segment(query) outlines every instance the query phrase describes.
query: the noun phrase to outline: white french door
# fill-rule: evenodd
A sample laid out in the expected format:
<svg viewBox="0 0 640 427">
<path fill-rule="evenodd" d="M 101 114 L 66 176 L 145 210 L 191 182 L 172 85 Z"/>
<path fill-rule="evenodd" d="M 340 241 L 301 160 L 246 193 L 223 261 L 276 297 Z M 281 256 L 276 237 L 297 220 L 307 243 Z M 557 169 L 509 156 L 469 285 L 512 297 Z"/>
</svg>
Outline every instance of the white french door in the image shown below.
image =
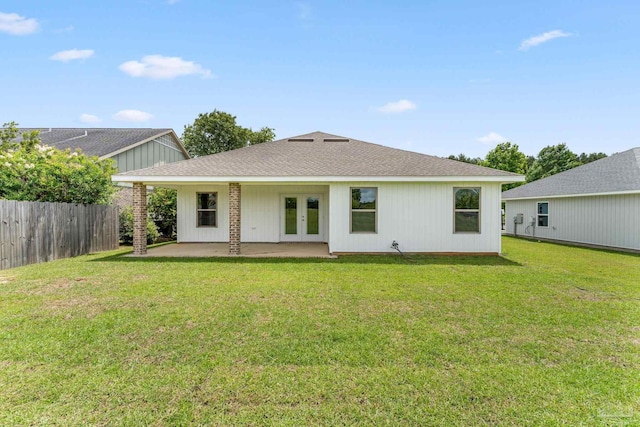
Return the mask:
<svg viewBox="0 0 640 427">
<path fill-rule="evenodd" d="M 305 242 L 324 241 L 323 219 L 322 206 L 323 202 L 322 195 L 316 194 L 286 194 L 281 196 L 280 218 L 280 241 L 301 241 Z"/>
</svg>

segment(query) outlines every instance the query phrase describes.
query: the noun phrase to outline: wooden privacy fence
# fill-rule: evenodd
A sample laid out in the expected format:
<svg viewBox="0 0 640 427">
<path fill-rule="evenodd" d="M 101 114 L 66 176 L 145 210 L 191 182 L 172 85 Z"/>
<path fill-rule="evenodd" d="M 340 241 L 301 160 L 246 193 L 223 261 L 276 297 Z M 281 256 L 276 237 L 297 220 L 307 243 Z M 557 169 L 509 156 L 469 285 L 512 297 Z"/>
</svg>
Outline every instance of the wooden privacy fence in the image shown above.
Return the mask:
<svg viewBox="0 0 640 427">
<path fill-rule="evenodd" d="M 63 203 L 29 202 L 6 200 L 0 200 L 0 270 L 29 264 L 38 263 L 100 251 L 117 249 L 119 244 L 118 206 L 94 205 L 83 205 Z"/>
</svg>

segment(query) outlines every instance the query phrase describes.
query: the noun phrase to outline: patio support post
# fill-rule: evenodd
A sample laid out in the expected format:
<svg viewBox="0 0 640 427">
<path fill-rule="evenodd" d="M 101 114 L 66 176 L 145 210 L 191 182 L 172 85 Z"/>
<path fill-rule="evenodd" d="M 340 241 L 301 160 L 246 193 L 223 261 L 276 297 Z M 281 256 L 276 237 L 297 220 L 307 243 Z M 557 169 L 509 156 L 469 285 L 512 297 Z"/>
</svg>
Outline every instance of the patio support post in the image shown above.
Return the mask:
<svg viewBox="0 0 640 427">
<path fill-rule="evenodd" d="M 133 255 L 143 255 L 147 253 L 147 235 L 146 231 L 147 217 L 147 189 L 144 183 L 137 182 L 133 184 Z"/>
<path fill-rule="evenodd" d="M 239 183 L 229 183 L 229 255 L 240 255 L 241 235 L 241 188 Z"/>
</svg>

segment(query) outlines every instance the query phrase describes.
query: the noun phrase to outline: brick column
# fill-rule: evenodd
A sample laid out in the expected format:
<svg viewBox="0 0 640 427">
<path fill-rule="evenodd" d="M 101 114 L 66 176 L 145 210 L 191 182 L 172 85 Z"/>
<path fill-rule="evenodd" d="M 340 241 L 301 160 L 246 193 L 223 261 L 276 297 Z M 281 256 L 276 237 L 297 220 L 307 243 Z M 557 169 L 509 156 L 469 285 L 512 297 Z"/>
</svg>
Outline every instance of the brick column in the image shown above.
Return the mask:
<svg viewBox="0 0 640 427">
<path fill-rule="evenodd" d="M 229 183 L 229 255 L 240 255 L 241 235 L 241 188 L 239 183 Z"/>
<path fill-rule="evenodd" d="M 147 232 L 146 228 L 147 220 L 147 189 L 145 184 L 141 183 L 133 183 L 133 241 L 134 255 L 143 255 L 147 253 Z"/>
</svg>

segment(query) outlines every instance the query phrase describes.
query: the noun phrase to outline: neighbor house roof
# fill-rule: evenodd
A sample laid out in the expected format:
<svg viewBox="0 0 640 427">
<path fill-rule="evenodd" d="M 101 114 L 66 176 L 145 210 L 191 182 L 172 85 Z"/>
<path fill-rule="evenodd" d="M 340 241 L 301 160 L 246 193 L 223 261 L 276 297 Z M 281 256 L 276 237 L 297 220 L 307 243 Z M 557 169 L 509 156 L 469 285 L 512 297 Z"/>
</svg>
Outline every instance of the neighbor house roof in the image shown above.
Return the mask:
<svg viewBox="0 0 640 427">
<path fill-rule="evenodd" d="M 238 180 L 262 177 L 276 177 L 293 181 L 297 177 L 306 179 L 310 178 L 379 177 L 463 177 L 484 178 L 489 181 L 515 182 L 524 180 L 520 175 L 437 157 L 398 149 L 320 132 L 315 132 L 307 134 L 246 147 L 230 151 L 173 163 L 161 166 L 126 172 L 115 176 L 113 180 L 126 182 L 143 181 L 181 181 L 194 180 L 209 181 Z"/>
<path fill-rule="evenodd" d="M 640 192 L 640 146 L 581 166 L 570 170 L 517 187 L 502 193 L 502 199 L 512 199 L 590 195 L 609 193 Z"/>
<path fill-rule="evenodd" d="M 130 128 L 20 128 L 20 132 L 26 132 L 36 130 L 40 131 L 39 135 L 42 143 L 60 149 L 79 149 L 88 155 L 105 157 L 125 149 L 168 134 L 173 136 L 174 141 L 188 157 L 186 152 L 172 129 Z"/>
</svg>

